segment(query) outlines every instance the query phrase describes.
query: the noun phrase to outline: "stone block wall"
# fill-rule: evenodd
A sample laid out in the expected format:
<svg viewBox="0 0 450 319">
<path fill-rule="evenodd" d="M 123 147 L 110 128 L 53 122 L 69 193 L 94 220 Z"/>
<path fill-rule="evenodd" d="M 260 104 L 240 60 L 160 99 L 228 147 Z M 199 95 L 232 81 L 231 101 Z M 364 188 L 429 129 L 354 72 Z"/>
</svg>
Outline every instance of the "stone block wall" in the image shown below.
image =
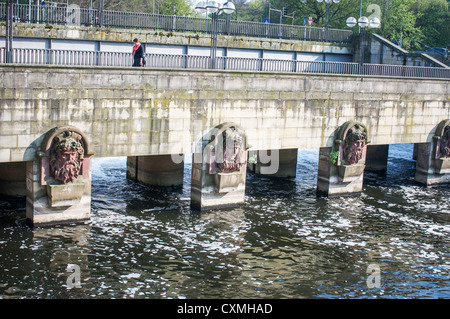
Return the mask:
<svg viewBox="0 0 450 319">
<path fill-rule="evenodd" d="M 430 79 L 409 79 L 389 77 L 347 76 L 217 71 L 121 68 L 36 66 L 9 65 L 0 67 L 0 162 L 33 161 L 45 133 L 53 127 L 71 125 L 85 133 L 96 157 L 159 155 L 195 153 L 202 136 L 213 127 L 225 122 L 235 122 L 245 130 L 252 150 L 314 148 L 331 146 L 335 131 L 340 125 L 350 120 L 365 123 L 371 135 L 371 144 L 416 143 L 429 141 L 439 121 L 450 118 L 449 81 Z"/>
<path fill-rule="evenodd" d="M 432 67 L 440 67 L 449 68 L 446 65 L 426 54 L 420 53 L 411 53 L 377 34 L 372 34 L 368 42 L 368 46 L 366 54 L 369 56 L 365 61 L 366 63 L 413 66 Z"/>
</svg>

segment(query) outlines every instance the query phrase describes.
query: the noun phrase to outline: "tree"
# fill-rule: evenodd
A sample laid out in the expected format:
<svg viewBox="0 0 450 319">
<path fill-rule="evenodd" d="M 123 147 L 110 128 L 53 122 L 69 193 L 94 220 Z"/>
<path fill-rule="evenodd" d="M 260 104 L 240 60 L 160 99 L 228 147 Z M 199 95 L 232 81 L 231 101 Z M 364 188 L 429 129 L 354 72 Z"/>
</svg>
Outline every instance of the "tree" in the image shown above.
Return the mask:
<svg viewBox="0 0 450 319">
<path fill-rule="evenodd" d="M 163 0 L 165 1 L 160 1 L 159 8 L 159 14 L 173 15 L 175 11 L 175 7 L 176 9 L 176 15 L 183 16 L 183 15 L 188 16 L 193 14 L 192 6 L 191 5 L 189 1 L 181 0 Z"/>
<path fill-rule="evenodd" d="M 236 10 L 239 11 L 239 20 L 244 21 L 249 21 L 262 22 L 267 17 L 268 7 L 268 2 L 265 0 L 253 0 L 248 2 L 244 0 L 239 1 L 244 4 L 240 6 L 240 8 L 236 7 Z"/>
<path fill-rule="evenodd" d="M 414 2 L 413 0 L 392 0 L 392 4 L 386 12 L 385 16 L 383 17 L 384 23 L 383 36 L 393 42 L 396 41 L 401 41 L 402 47 L 408 50 L 411 48 L 411 40 L 422 41 L 423 37 L 422 30 L 416 26 L 416 20 L 422 13 L 412 11 Z"/>
<path fill-rule="evenodd" d="M 416 26 L 422 30 L 424 43 L 432 47 L 440 47 L 447 48 L 450 44 L 450 32 L 449 28 L 450 14 L 448 1 L 444 0 L 422 0 L 416 2 L 414 5 L 415 12 L 420 13 L 416 20 Z"/>
<path fill-rule="evenodd" d="M 248 9 L 248 4 L 249 4 L 248 0 L 236 0 L 232 2 L 235 4 L 235 9 L 236 9 L 235 13 L 231 16 L 237 20 L 242 20 L 241 17 L 242 17 L 247 13 Z"/>
</svg>

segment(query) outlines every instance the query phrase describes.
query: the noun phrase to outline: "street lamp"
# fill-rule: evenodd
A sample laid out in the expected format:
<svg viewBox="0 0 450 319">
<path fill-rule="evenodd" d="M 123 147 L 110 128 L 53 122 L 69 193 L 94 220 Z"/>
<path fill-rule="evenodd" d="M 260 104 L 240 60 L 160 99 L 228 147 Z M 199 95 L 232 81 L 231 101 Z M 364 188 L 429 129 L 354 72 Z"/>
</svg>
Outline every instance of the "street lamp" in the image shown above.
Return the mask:
<svg viewBox="0 0 450 319">
<path fill-rule="evenodd" d="M 211 50 L 210 54 L 211 62 L 211 68 L 214 69 L 216 64 L 217 44 L 217 20 L 219 15 L 223 13 L 230 15 L 235 11 L 235 7 L 234 3 L 230 1 L 226 1 L 226 2 L 222 4 L 214 0 L 207 1 L 199 1 L 194 9 L 199 13 L 204 13 L 208 14 L 209 12 L 212 16 L 211 27 Z"/>
<path fill-rule="evenodd" d="M 379 19 L 375 17 L 370 19 L 364 16 L 360 16 L 360 17 L 357 21 L 356 18 L 352 17 L 347 18 L 346 23 L 347 27 L 353 28 L 357 23 L 359 27 L 363 29 L 363 31 L 360 36 L 360 43 L 359 47 L 360 51 L 360 65 L 362 66 L 364 62 L 363 59 L 363 47 L 362 45 L 363 41 L 362 37 L 364 36 L 364 29 L 368 27 L 371 28 L 379 28 L 379 27 L 381 23 Z"/>
<path fill-rule="evenodd" d="M 328 41 L 328 28 L 330 9 L 330 5 L 332 2 L 336 4 L 337 4 L 341 1 L 340 0 L 317 0 L 318 3 L 323 3 L 321 2 L 325 1 L 326 5 L 326 11 L 325 28 L 325 41 Z"/>
</svg>

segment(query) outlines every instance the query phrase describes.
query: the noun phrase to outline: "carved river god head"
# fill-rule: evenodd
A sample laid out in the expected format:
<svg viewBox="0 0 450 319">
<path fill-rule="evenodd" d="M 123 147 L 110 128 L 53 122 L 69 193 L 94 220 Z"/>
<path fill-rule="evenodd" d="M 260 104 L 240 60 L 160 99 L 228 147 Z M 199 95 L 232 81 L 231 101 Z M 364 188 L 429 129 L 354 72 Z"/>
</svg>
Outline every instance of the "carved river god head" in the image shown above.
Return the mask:
<svg viewBox="0 0 450 319">
<path fill-rule="evenodd" d="M 223 155 L 223 161 L 220 163 L 216 163 L 218 171 L 222 173 L 229 173 L 234 172 L 240 170 L 242 166 L 246 164 L 245 158 L 245 153 L 246 149 L 245 144 L 245 139 L 239 129 L 232 127 L 228 127 L 222 134 L 222 138 L 223 143 L 222 147 Z"/>
<path fill-rule="evenodd" d="M 58 136 L 53 139 L 53 146 L 51 150 L 50 165 L 51 172 L 55 179 L 65 184 L 69 182 L 73 182 L 80 174 L 84 156 L 84 149 L 79 135 L 74 134 L 70 131 L 65 131 L 62 135 Z"/>
<path fill-rule="evenodd" d="M 345 142 L 344 157 L 346 163 L 350 165 L 355 164 L 359 162 L 363 155 L 364 148 L 366 144 L 367 138 L 367 134 L 363 126 L 356 124 L 349 130 L 346 136 Z"/>
<path fill-rule="evenodd" d="M 440 157 L 446 158 L 450 158 L 450 125 L 447 125 L 444 130 L 444 132 L 440 140 Z"/>
</svg>

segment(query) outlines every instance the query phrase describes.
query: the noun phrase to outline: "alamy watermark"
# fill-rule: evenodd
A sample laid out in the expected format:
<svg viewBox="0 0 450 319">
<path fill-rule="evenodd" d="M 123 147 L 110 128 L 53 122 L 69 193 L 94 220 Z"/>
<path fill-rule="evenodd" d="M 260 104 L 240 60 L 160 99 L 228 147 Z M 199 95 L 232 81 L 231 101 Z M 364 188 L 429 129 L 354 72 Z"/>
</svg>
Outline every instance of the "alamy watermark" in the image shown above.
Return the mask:
<svg viewBox="0 0 450 319">
<path fill-rule="evenodd" d="M 66 271 L 70 273 L 66 281 L 68 289 L 77 288 L 81 288 L 81 273 L 80 268 L 78 265 L 74 264 L 68 264 Z"/>
<path fill-rule="evenodd" d="M 80 26 L 81 24 L 80 8 L 79 6 L 75 4 L 72 4 L 67 7 L 67 11 L 66 20 L 67 25 L 74 26 Z"/>
<path fill-rule="evenodd" d="M 192 143 L 188 153 L 192 150 L 193 155 L 192 159 L 193 163 L 202 163 L 209 162 L 211 150 L 214 150 L 215 158 L 215 163 L 221 163 L 226 159 L 222 155 L 226 153 L 230 156 L 235 155 L 230 152 L 223 152 L 228 148 L 232 149 L 233 145 L 228 145 L 229 140 L 223 140 L 223 136 L 219 133 L 220 129 L 215 127 L 206 133 L 202 130 L 202 121 L 194 121 L 192 133 L 188 131 L 183 132 L 181 137 L 179 137 L 178 142 L 172 143 L 171 160 L 175 163 L 181 163 L 184 159 L 184 154 L 186 150 L 186 145 Z M 261 174 L 274 174 L 278 172 L 280 161 L 279 149 L 281 149 L 278 128 L 268 130 L 263 134 L 258 136 L 259 139 L 265 140 L 266 150 L 252 151 L 251 161 L 262 164 L 260 168 Z M 242 164 L 246 164 L 248 159 L 246 158 L 239 158 Z M 215 138 L 211 142 L 211 137 Z"/>
<path fill-rule="evenodd" d="M 370 264 L 367 268 L 367 274 L 369 274 L 369 275 L 366 282 L 368 288 L 380 288 L 381 286 L 381 271 L 379 265 L 375 264 Z"/>
</svg>

